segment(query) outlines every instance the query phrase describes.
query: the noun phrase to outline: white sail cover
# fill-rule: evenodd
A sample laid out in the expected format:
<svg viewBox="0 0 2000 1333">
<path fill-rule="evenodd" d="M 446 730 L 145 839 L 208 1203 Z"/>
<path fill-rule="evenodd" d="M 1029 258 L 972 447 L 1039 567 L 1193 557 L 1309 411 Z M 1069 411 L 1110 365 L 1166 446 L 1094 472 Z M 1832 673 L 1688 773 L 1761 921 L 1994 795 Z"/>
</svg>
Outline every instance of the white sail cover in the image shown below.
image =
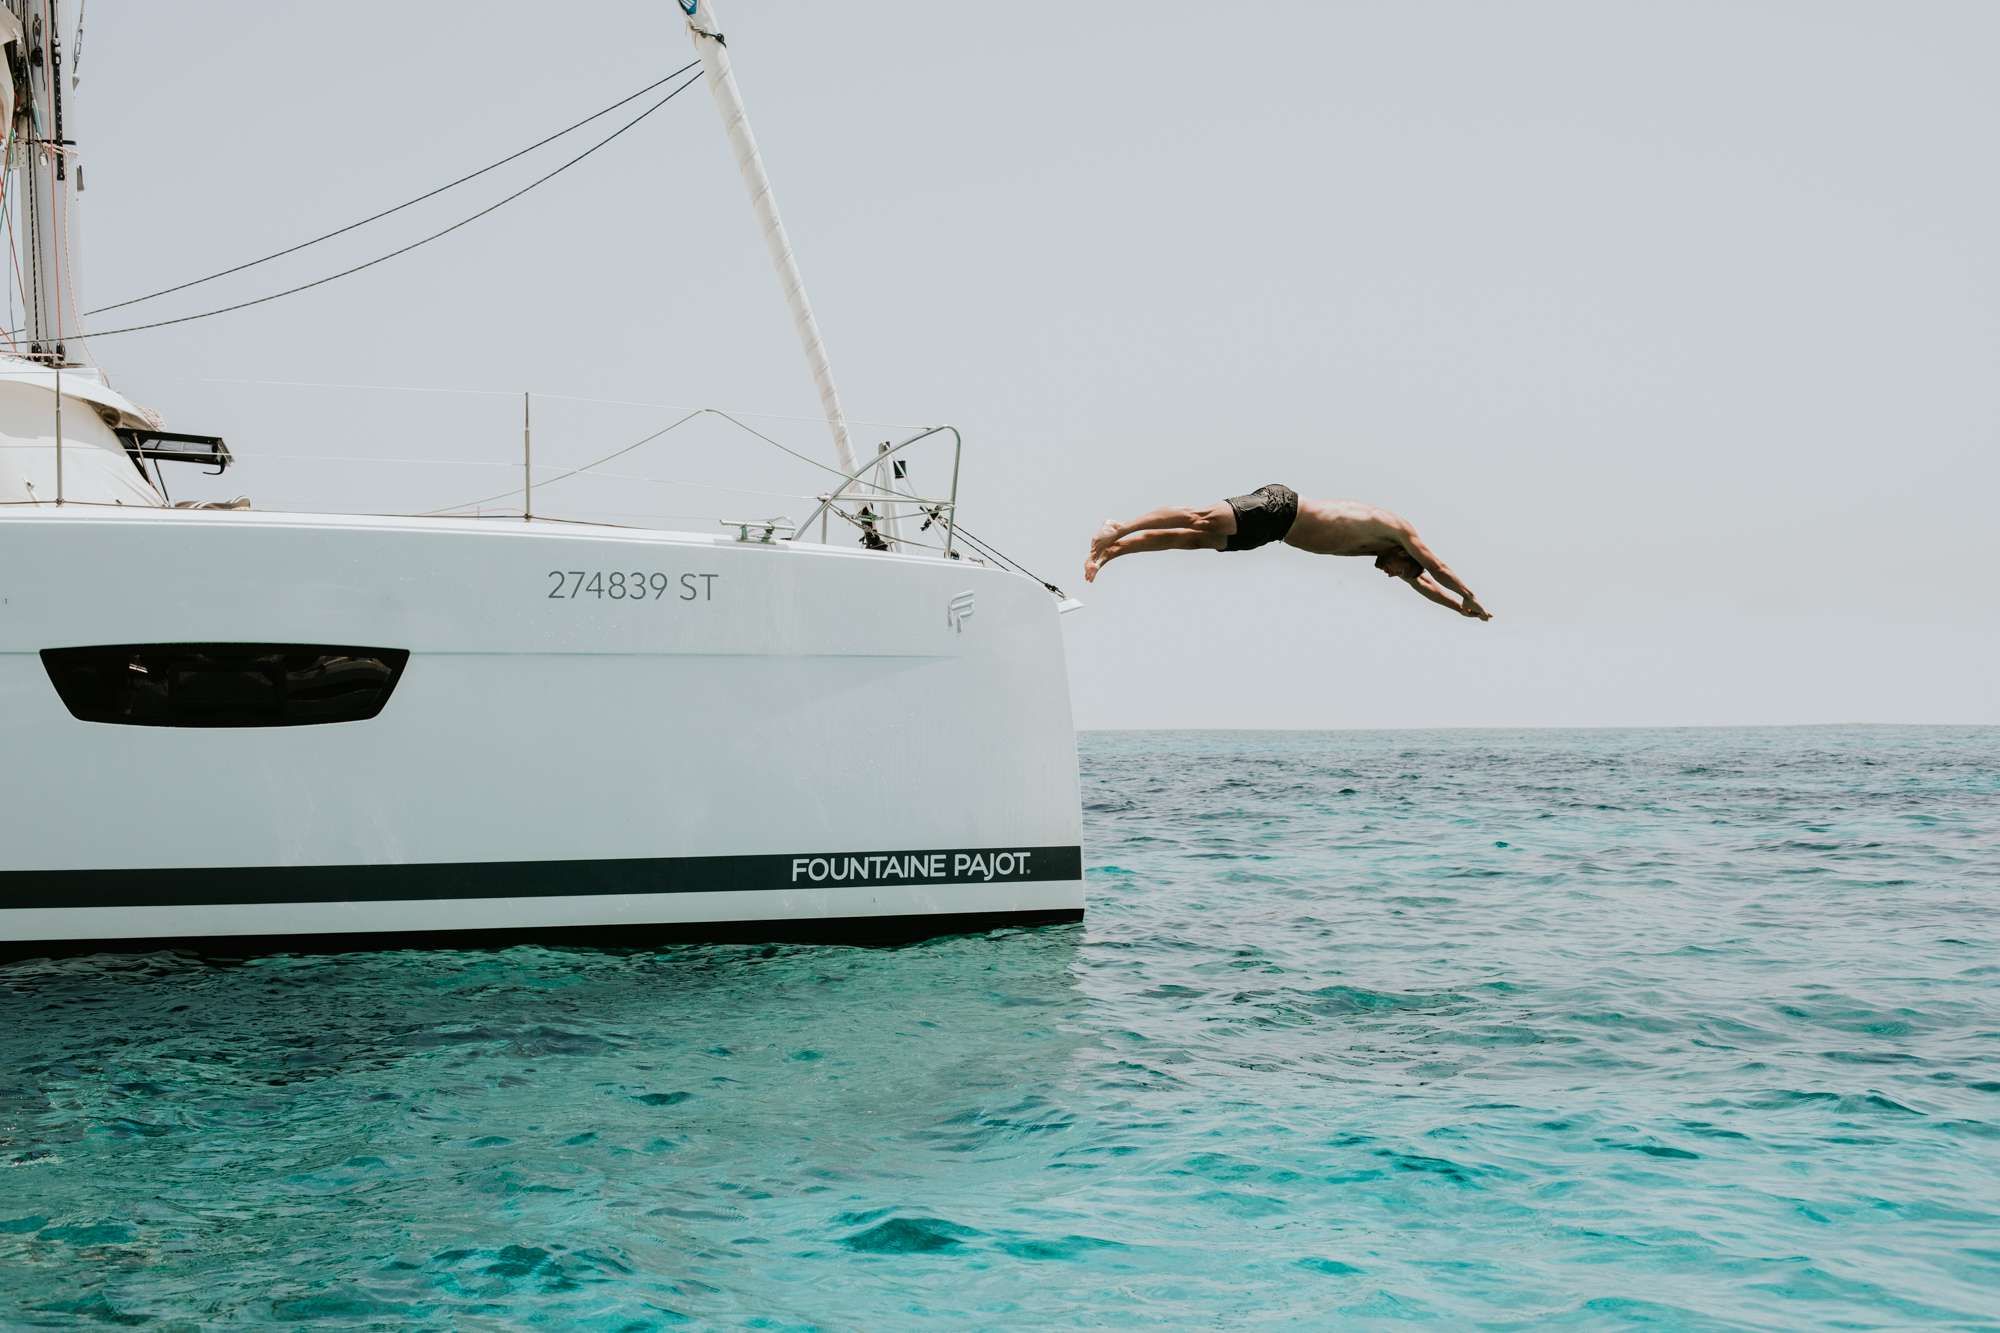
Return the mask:
<svg viewBox="0 0 2000 1333">
<path fill-rule="evenodd" d="M 858 470 L 826 351 L 787 235 L 735 81 L 725 39 L 720 29 L 710 0 L 679 0 L 705 71 L 706 80 L 720 112 L 761 229 L 795 323 L 833 437 L 837 461 L 844 472 L 852 474 Z"/>
<path fill-rule="evenodd" d="M 13 146 L 13 128 L 15 105 L 13 82 L 11 78 L 0 78 L 0 167 L 4 167 Z M 19 19 L 10 9 L 0 8 L 0 52 L 4 52 L 7 46 L 16 46 L 19 50 L 24 35 Z"/>
</svg>

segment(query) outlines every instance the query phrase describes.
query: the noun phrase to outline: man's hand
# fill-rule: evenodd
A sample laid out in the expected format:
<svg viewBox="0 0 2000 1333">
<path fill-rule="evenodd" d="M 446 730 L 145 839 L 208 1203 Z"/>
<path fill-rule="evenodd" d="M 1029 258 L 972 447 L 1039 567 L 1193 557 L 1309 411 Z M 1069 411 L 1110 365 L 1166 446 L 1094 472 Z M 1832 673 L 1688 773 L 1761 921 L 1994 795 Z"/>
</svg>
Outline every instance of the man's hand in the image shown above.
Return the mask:
<svg viewBox="0 0 2000 1333">
<path fill-rule="evenodd" d="M 1461 600 L 1441 587 L 1425 573 L 1405 580 L 1413 589 L 1426 598 L 1463 616 L 1484 621 L 1493 617 L 1468 594 Z"/>
</svg>

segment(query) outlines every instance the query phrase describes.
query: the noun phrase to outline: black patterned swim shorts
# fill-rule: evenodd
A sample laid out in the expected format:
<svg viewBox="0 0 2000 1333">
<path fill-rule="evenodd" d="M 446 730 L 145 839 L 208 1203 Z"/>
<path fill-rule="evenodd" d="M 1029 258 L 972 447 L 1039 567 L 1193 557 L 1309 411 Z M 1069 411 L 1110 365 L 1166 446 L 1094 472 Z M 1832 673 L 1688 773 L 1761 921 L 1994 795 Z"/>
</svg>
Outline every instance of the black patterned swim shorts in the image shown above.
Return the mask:
<svg viewBox="0 0 2000 1333">
<path fill-rule="evenodd" d="M 1235 513 L 1237 531 L 1228 538 L 1224 549 L 1230 551 L 1248 550 L 1285 538 L 1296 519 L 1298 510 L 1298 495 L 1284 485 L 1270 483 L 1245 496 L 1231 497 L 1227 502 Z"/>
</svg>

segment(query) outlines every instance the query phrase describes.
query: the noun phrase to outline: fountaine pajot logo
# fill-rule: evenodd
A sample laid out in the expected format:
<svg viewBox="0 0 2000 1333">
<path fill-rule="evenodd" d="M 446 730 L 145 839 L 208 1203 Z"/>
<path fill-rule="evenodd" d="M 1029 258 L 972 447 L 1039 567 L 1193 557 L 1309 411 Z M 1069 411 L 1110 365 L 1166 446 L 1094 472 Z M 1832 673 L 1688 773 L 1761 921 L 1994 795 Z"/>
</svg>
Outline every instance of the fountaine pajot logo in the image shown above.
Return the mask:
<svg viewBox="0 0 2000 1333">
<path fill-rule="evenodd" d="M 968 590 L 958 594 L 949 600 L 947 612 L 947 623 L 956 632 L 962 634 L 965 621 L 974 615 L 974 593 Z"/>
<path fill-rule="evenodd" d="M 686 14 L 691 17 L 697 13 L 699 0 L 678 0 Z"/>
</svg>

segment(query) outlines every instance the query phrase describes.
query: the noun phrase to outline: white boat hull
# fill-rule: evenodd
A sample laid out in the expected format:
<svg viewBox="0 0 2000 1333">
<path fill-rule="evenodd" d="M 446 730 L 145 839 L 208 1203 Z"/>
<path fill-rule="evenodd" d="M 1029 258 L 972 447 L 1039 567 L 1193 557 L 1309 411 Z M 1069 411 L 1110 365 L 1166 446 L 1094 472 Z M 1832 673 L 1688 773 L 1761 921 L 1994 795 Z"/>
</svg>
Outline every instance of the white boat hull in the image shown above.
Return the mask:
<svg viewBox="0 0 2000 1333">
<path fill-rule="evenodd" d="M 551 937 L 582 930 L 601 938 L 889 936 L 1079 917 L 1083 904 L 1075 744 L 1056 608 L 1038 584 L 966 562 L 565 524 L 86 509 L 14 511 L 0 523 L 0 946 L 281 937 L 279 945 L 412 935 Z M 407 651 L 408 660 L 376 717 L 316 725 L 130 725 L 73 716 L 43 650 L 179 644 L 343 645 Z"/>
</svg>

